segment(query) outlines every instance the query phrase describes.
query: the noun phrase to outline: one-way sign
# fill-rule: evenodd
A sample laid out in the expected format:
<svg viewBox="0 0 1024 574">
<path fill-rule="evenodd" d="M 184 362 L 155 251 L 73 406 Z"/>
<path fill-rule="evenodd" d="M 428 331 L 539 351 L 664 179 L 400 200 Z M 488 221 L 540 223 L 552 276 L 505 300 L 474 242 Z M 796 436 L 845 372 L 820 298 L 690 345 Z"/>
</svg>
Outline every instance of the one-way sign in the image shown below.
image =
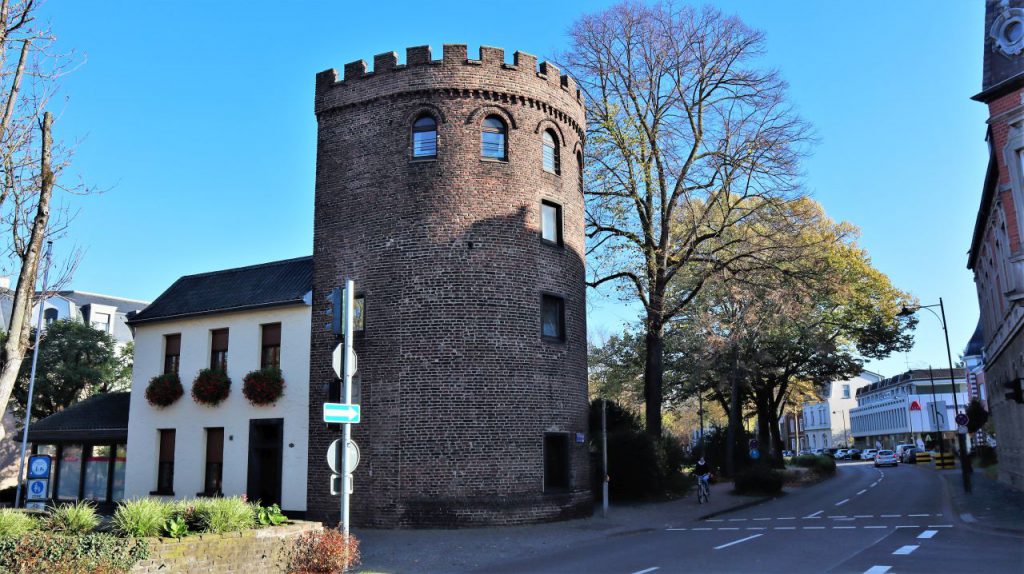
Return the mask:
<svg viewBox="0 0 1024 574">
<path fill-rule="evenodd" d="M 334 403 L 323 403 L 323 420 L 327 423 L 360 423 L 360 405 L 356 404 Z"/>
</svg>

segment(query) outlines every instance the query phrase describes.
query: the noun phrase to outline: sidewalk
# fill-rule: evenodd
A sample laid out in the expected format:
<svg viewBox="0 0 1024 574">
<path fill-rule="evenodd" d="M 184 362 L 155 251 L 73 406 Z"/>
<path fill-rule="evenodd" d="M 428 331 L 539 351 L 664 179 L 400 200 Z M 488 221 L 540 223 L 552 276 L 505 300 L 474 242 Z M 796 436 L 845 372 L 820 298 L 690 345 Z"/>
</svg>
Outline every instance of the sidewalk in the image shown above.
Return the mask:
<svg viewBox="0 0 1024 574">
<path fill-rule="evenodd" d="M 939 471 L 946 482 L 946 486 L 956 512 L 962 521 L 973 527 L 1024 535 L 1024 492 L 1016 490 L 986 476 L 977 470 L 971 475 L 972 491 L 970 495 L 964 492 L 960 469 Z"/>
<path fill-rule="evenodd" d="M 667 528 L 685 522 L 770 500 L 770 498 L 731 495 L 732 482 L 712 484 L 710 503 L 698 505 L 693 490 L 684 498 L 677 501 L 610 506 L 607 517 L 601 516 L 601 506 L 597 503 L 594 516 L 584 519 L 524 526 L 437 530 L 391 530 L 353 529 L 361 544 L 362 564 L 356 571 L 361 573 L 456 572 L 479 569 L 494 562 L 542 552 L 550 552 L 582 543 L 630 533 Z"/>
</svg>

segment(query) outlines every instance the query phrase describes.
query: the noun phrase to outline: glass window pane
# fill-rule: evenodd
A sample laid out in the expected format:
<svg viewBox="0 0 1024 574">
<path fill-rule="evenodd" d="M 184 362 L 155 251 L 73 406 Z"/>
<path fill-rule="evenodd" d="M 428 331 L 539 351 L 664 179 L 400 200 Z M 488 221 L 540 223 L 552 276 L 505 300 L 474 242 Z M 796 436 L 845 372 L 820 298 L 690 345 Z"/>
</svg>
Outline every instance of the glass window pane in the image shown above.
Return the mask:
<svg viewBox="0 0 1024 574">
<path fill-rule="evenodd" d="M 428 131 L 416 131 L 413 135 L 413 157 L 429 157 L 436 156 L 437 150 L 437 132 L 433 130 Z"/>
<path fill-rule="evenodd" d="M 121 444 L 116 446 L 116 455 L 112 479 L 113 483 L 112 488 L 112 500 L 117 501 L 122 500 L 124 496 L 124 484 L 126 460 L 126 445 Z"/>
<path fill-rule="evenodd" d="M 62 452 L 59 469 L 59 485 L 57 495 L 58 498 L 72 500 L 77 499 L 80 485 L 80 480 L 82 449 L 82 445 L 65 445 Z"/>
<path fill-rule="evenodd" d="M 556 206 L 544 203 L 546 204 L 542 204 L 541 223 L 542 238 L 548 241 L 558 243 L 558 215 Z"/>
<path fill-rule="evenodd" d="M 111 447 L 106 445 L 100 446 L 92 446 L 89 456 L 85 459 L 85 482 L 83 492 L 84 499 L 102 501 L 106 500 L 107 492 L 107 485 L 111 455 Z"/>
<path fill-rule="evenodd" d="M 544 296 L 542 302 L 542 335 L 545 337 L 562 338 L 562 299 L 552 296 Z"/>
<path fill-rule="evenodd" d="M 482 135 L 482 156 L 501 159 L 505 158 L 505 137 L 503 133 L 485 132 Z"/>
</svg>

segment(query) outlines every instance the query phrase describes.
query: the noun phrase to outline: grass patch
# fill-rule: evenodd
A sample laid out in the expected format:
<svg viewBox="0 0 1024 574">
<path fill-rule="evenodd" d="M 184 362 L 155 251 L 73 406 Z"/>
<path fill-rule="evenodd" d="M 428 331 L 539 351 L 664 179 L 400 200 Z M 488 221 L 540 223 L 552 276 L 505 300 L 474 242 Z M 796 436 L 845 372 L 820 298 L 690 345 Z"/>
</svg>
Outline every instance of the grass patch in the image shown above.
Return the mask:
<svg viewBox="0 0 1024 574">
<path fill-rule="evenodd" d="M 152 537 L 161 535 L 167 521 L 171 517 L 172 506 L 157 499 L 149 498 L 140 498 L 138 499 L 122 501 L 118 506 L 113 516 L 112 521 L 117 532 L 125 536 L 134 537 Z"/>
<path fill-rule="evenodd" d="M 37 521 L 30 515 L 24 512 L 13 509 L 0 509 L 0 537 L 19 537 L 33 530 L 37 527 Z"/>
<path fill-rule="evenodd" d="M 80 501 L 73 503 L 66 503 L 49 509 L 49 514 L 44 520 L 46 529 L 54 533 L 73 535 L 89 534 L 99 525 L 100 520 L 96 513 L 95 507 L 90 502 Z"/>
</svg>

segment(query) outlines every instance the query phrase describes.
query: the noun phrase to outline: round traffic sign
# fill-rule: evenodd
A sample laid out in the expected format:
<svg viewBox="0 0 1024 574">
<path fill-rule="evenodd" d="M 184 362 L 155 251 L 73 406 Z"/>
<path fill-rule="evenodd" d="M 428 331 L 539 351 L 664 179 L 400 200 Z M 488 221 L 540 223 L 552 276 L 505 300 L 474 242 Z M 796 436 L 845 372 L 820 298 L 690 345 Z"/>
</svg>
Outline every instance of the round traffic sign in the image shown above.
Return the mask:
<svg viewBox="0 0 1024 574">
<path fill-rule="evenodd" d="M 955 418 L 956 423 L 961 426 L 966 426 L 969 421 L 969 416 L 965 413 L 958 413 Z"/>
<path fill-rule="evenodd" d="M 343 378 L 343 363 L 342 359 L 344 344 L 340 343 L 337 344 L 332 352 L 332 366 L 335 373 L 338 378 Z M 354 374 L 358 369 L 356 353 L 353 351 L 350 355 L 352 363 L 352 373 Z"/>
<path fill-rule="evenodd" d="M 360 460 L 360 451 L 355 441 L 349 439 L 347 453 L 347 473 L 350 474 L 357 468 Z M 338 454 L 337 449 L 340 447 L 341 439 L 337 439 L 330 444 L 327 453 L 327 460 L 330 470 L 336 474 L 341 474 L 338 469 L 337 458 Z"/>
</svg>

